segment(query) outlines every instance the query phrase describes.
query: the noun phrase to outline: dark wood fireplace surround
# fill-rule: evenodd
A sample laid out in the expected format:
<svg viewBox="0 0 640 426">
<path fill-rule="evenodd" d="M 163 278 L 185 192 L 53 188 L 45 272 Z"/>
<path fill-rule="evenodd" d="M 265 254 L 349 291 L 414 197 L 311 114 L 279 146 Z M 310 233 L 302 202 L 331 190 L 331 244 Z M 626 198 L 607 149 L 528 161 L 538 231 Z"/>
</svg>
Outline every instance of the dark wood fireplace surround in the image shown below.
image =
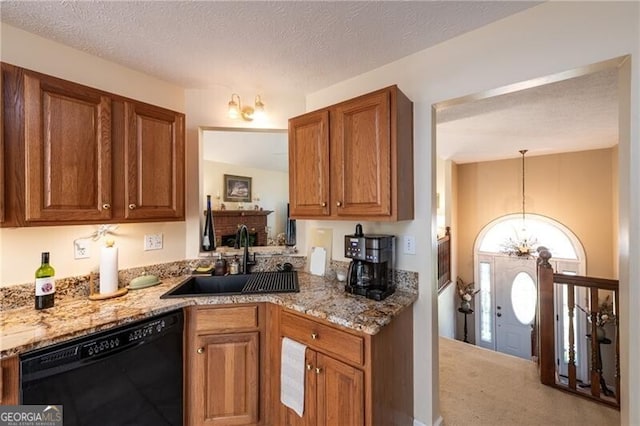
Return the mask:
<svg viewBox="0 0 640 426">
<path fill-rule="evenodd" d="M 269 210 L 214 210 L 213 215 L 216 238 L 216 245 L 221 246 L 223 236 L 234 235 L 241 224 L 246 225 L 250 234 L 254 234 L 256 238 L 256 246 L 267 246 L 267 233 L 266 229 L 267 223 L 267 215 L 273 212 Z"/>
</svg>

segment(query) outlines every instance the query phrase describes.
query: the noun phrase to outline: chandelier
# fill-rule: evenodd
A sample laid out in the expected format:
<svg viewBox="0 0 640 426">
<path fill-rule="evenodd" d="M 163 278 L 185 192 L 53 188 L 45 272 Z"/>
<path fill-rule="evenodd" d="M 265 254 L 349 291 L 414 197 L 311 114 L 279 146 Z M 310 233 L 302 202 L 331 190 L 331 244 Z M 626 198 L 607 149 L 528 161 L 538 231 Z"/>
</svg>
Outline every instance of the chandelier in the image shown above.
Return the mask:
<svg viewBox="0 0 640 426">
<path fill-rule="evenodd" d="M 525 155 L 528 150 L 519 150 L 522 157 L 522 213 L 521 211 L 522 226 L 520 231 L 515 230 L 515 236 L 509 236 L 501 246 L 501 252 L 510 256 L 516 256 L 526 258 L 534 256 L 537 253 L 536 250 L 539 244 L 536 237 L 530 234 L 527 229 L 526 224 L 525 193 Z"/>
</svg>

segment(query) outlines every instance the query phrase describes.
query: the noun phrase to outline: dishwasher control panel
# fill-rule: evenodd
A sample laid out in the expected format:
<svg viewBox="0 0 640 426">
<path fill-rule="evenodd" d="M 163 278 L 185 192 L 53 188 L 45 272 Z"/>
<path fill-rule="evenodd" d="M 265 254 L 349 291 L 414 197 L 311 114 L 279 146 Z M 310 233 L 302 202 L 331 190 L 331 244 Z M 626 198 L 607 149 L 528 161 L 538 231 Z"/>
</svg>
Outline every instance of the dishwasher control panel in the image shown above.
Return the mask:
<svg viewBox="0 0 640 426">
<path fill-rule="evenodd" d="M 118 349 L 123 346 L 129 346 L 147 339 L 151 339 L 157 336 L 162 335 L 168 324 L 176 323 L 169 318 L 164 318 L 150 321 L 123 329 L 119 332 L 111 334 L 95 340 L 84 343 L 81 350 L 81 358 L 85 358 L 103 354 Z"/>
<path fill-rule="evenodd" d="M 21 362 L 24 368 L 33 371 L 40 371 L 72 362 L 105 355 L 155 339 L 171 331 L 176 327 L 183 327 L 182 313 L 171 312 L 163 315 L 96 333 L 46 348 L 33 351 L 22 355 Z"/>
</svg>

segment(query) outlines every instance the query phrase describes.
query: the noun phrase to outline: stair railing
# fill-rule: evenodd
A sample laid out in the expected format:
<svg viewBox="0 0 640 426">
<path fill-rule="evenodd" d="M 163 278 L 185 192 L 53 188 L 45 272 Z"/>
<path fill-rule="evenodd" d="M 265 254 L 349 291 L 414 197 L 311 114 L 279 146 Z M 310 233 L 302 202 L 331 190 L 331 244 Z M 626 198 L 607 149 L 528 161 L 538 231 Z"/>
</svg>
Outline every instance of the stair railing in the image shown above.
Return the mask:
<svg viewBox="0 0 640 426">
<path fill-rule="evenodd" d="M 543 384 L 555 387 L 595 401 L 619 408 L 620 402 L 620 376 L 618 310 L 618 280 L 554 273 L 550 260 L 552 255 L 548 250 L 542 249 L 537 260 L 538 272 L 538 311 L 537 326 L 540 380 Z M 589 382 L 585 383 L 577 379 L 576 358 L 576 349 L 580 338 L 585 338 L 589 343 Z M 558 326 L 561 314 L 568 325 L 568 352 L 567 377 L 560 376 L 559 371 L 560 358 L 564 354 L 556 352 L 557 333 L 563 332 Z M 613 343 L 615 348 L 615 390 L 611 392 L 604 379 L 602 357 L 602 344 L 609 345 Z M 583 311 L 589 322 L 586 336 L 576 335 L 575 317 Z M 563 286 L 566 286 L 567 317 L 563 312 L 558 312 L 556 301 L 564 292 Z M 603 321 L 614 325 L 615 332 L 612 339 L 607 338 L 602 329 Z M 576 294 L 586 294 L 585 303 L 589 306 L 583 307 L 576 303 Z"/>
</svg>

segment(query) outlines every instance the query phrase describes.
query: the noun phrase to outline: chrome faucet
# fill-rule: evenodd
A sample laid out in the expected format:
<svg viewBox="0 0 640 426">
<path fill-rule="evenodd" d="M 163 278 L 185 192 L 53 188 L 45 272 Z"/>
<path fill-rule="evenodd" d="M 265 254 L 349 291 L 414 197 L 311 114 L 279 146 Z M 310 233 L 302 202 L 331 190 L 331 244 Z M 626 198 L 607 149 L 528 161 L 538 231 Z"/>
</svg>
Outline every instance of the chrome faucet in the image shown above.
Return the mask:
<svg viewBox="0 0 640 426">
<path fill-rule="evenodd" d="M 249 245 L 249 232 L 247 226 L 241 223 L 238 227 L 236 234 L 234 249 L 240 249 L 243 242 L 243 235 L 244 237 L 244 249 L 242 263 L 242 274 L 248 274 L 249 272 L 248 267 L 255 264 L 255 252 L 254 255 L 254 261 L 249 261 L 249 253 L 248 249 Z"/>
</svg>

